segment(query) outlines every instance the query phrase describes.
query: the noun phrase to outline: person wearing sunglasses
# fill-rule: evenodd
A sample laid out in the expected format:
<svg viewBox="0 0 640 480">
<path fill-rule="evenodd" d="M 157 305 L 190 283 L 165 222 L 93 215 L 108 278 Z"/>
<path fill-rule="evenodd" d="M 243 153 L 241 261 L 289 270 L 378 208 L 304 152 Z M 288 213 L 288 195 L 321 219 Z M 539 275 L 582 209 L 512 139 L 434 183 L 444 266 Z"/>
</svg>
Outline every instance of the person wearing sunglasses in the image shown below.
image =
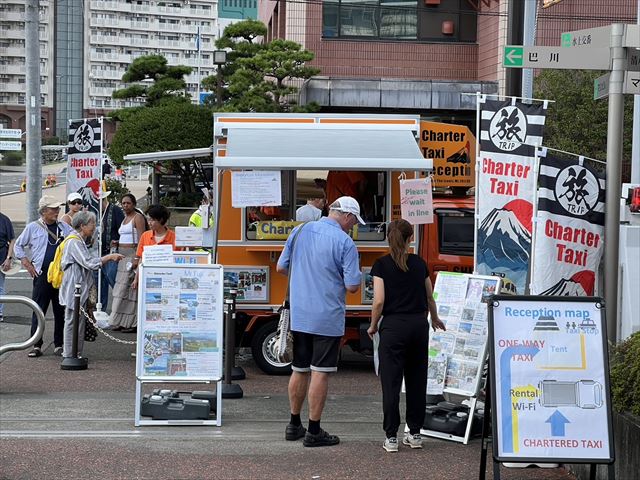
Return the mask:
<svg viewBox="0 0 640 480">
<path fill-rule="evenodd" d="M 61 221 L 71 226 L 73 218 L 75 214 L 83 209 L 83 202 L 82 197 L 78 192 L 73 192 L 68 195 L 67 199 L 68 211 L 62 216 Z"/>
</svg>

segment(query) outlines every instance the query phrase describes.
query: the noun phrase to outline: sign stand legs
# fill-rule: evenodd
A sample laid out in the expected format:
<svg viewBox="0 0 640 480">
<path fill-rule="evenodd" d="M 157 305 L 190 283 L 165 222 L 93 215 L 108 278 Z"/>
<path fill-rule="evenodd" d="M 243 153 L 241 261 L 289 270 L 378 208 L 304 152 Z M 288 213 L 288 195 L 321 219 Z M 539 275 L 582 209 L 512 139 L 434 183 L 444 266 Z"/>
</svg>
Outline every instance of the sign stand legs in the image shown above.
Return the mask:
<svg viewBox="0 0 640 480">
<path fill-rule="evenodd" d="M 491 426 L 491 393 L 490 376 L 488 372 L 486 379 L 485 392 L 485 403 L 481 442 L 481 454 L 479 476 L 479 480 L 485 480 L 486 478 L 487 455 L 489 454 L 488 449 L 488 443 L 493 441 L 493 436 L 489 440 L 489 433 Z M 500 464 L 494 460 L 492 454 L 493 470 L 493 480 L 500 480 Z"/>
</svg>

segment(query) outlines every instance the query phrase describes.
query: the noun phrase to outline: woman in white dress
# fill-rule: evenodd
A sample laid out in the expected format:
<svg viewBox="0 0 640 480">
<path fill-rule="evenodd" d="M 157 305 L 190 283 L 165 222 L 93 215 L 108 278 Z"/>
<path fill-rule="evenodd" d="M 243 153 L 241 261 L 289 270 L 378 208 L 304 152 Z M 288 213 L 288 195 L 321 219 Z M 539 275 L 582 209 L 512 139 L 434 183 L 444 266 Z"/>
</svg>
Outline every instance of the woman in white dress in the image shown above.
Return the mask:
<svg viewBox="0 0 640 480">
<path fill-rule="evenodd" d="M 119 252 L 124 256 L 124 260 L 119 263 L 113 294 L 112 312 L 110 318 L 110 323 L 112 330 L 119 330 L 125 333 L 132 333 L 136 331 L 137 323 L 137 290 L 131 288 L 131 284 L 135 276 L 135 271 L 131 268 L 134 261 L 138 242 L 142 234 L 147 229 L 145 217 L 136 209 L 136 198 L 131 194 L 124 194 L 120 203 L 126 216 L 119 229 Z"/>
</svg>

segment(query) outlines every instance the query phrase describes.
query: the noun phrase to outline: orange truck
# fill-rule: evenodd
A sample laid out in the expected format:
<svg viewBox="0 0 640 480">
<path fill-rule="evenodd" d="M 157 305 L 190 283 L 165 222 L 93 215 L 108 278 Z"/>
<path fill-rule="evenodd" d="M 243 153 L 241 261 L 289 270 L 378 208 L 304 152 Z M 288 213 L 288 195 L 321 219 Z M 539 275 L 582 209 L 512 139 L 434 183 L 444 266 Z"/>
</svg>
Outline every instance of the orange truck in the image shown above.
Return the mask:
<svg viewBox="0 0 640 480">
<path fill-rule="evenodd" d="M 473 268 L 473 225 L 474 199 L 463 194 L 473 183 L 475 160 L 475 139 L 467 127 L 420 121 L 418 116 L 402 115 L 289 114 L 239 114 L 215 113 L 214 118 L 213 172 L 217 209 L 213 238 L 218 262 L 225 266 L 225 288 L 238 290 L 237 323 L 239 346 L 251 348 L 256 364 L 267 374 L 288 374 L 290 367 L 277 361 L 273 351 L 278 317 L 277 311 L 285 296 L 287 277 L 276 273 L 276 263 L 289 233 L 296 226 L 295 213 L 319 187 L 331 192 L 335 182 L 349 180 L 352 195 L 359 200 L 367 225 L 352 232 L 360 257 L 364 280 L 358 293 L 347 295 L 346 331 L 342 343 L 365 355 L 372 354 L 372 344 L 366 332 L 369 324 L 372 299 L 372 281 L 369 271 L 375 260 L 387 253 L 386 226 L 390 220 L 400 217 L 400 196 L 399 177 L 413 178 L 434 173 L 434 223 L 418 226 L 412 248 L 426 259 L 433 281 L 437 272 L 442 270 L 468 272 Z M 281 205 L 276 207 L 246 205 L 234 209 L 234 172 L 257 171 L 279 172 L 281 187 Z"/>
</svg>

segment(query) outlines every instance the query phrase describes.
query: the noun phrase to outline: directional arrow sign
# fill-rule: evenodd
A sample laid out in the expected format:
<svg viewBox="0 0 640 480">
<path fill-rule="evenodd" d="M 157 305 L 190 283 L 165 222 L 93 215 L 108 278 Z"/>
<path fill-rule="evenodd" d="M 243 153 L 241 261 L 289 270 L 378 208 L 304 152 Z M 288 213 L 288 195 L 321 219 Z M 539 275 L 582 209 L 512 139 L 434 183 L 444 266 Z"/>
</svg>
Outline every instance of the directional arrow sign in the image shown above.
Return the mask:
<svg viewBox="0 0 640 480">
<path fill-rule="evenodd" d="M 503 66 L 509 68 L 571 69 L 602 70 L 609 70 L 611 67 L 611 51 L 609 47 L 603 48 L 596 47 L 592 48 L 569 49 L 560 47 L 518 46 L 506 46 L 504 50 L 504 57 Z"/>
<path fill-rule="evenodd" d="M 544 423 L 550 423 L 551 429 L 551 435 L 556 436 L 565 437 L 565 424 L 572 423 L 557 409 Z"/>
<path fill-rule="evenodd" d="M 607 97 L 609 93 L 609 87 L 610 73 L 608 73 L 599 77 L 594 80 L 594 100 L 596 100 Z"/>
<path fill-rule="evenodd" d="M 562 33 L 561 38 L 561 43 L 562 47 L 610 47 L 611 25 L 600 27 L 580 30 Z"/>
<path fill-rule="evenodd" d="M 523 63 L 523 53 L 524 47 L 516 46 L 506 46 L 505 49 L 504 67 L 522 67 Z"/>
<path fill-rule="evenodd" d="M 19 141 L 0 141 L 0 151 L 18 151 L 22 149 L 22 143 Z"/>
<path fill-rule="evenodd" d="M 23 132 L 19 129 L 0 129 L 0 138 L 20 138 Z"/>
</svg>

